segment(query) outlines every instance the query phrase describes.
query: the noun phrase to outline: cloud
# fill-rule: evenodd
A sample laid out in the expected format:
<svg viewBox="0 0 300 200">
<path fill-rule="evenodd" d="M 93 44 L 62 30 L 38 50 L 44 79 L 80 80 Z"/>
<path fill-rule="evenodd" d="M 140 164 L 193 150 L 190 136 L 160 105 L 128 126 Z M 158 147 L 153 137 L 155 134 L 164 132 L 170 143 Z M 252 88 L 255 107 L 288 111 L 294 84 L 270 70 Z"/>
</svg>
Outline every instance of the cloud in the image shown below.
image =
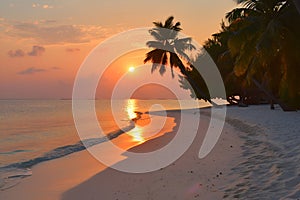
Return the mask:
<svg viewBox="0 0 300 200">
<path fill-rule="evenodd" d="M 73 52 L 77 52 L 81 50 L 78 48 L 66 48 L 66 52 L 71 52 L 72 53 Z"/>
<path fill-rule="evenodd" d="M 54 6 L 46 4 L 42 6 L 44 7 L 42 8 L 46 9 L 50 9 L 55 7 Z"/>
<path fill-rule="evenodd" d="M 17 74 L 22 75 L 28 75 L 37 73 L 41 72 L 45 72 L 47 70 L 44 69 L 32 67 L 31 67 L 29 68 L 28 68 L 24 70 L 17 73 Z"/>
<path fill-rule="evenodd" d="M 19 49 L 18 49 L 14 51 L 12 50 L 8 51 L 8 56 L 13 58 L 18 57 L 24 57 L 25 56 L 25 52 L 23 50 Z"/>
<path fill-rule="evenodd" d="M 48 24 L 52 23 L 56 23 L 58 21 L 56 20 L 39 20 L 40 23 Z"/>
<path fill-rule="evenodd" d="M 33 46 L 32 49 L 32 51 L 27 53 L 29 54 L 27 55 L 32 56 L 40 56 L 45 52 L 45 48 L 41 46 Z"/>
<path fill-rule="evenodd" d="M 49 9 L 54 8 L 54 6 L 46 4 L 44 4 L 42 5 L 37 3 L 33 3 L 32 6 L 32 8 L 38 8 Z"/>
<path fill-rule="evenodd" d="M 59 24 L 54 20 L 42 20 L 31 22 L 25 22 L 4 20 L 0 26 L 0 30 L 3 29 L 2 33 L 11 38 L 12 39 L 17 39 L 28 40 L 28 41 L 45 45 L 51 44 L 68 44 L 72 43 L 76 44 L 81 43 L 87 43 L 93 40 L 103 39 L 112 34 L 106 29 L 101 26 L 93 25 L 63 25 Z"/>
<path fill-rule="evenodd" d="M 53 67 L 50 69 L 56 70 L 60 70 L 62 68 L 58 67 Z"/>
<path fill-rule="evenodd" d="M 36 8 L 40 6 L 41 5 L 37 4 L 33 3 L 32 6 L 32 8 Z"/>
<path fill-rule="evenodd" d="M 12 58 L 21 57 L 23 57 L 27 55 L 30 56 L 40 56 L 45 52 L 45 48 L 41 46 L 32 46 L 32 50 L 26 54 L 22 49 L 12 50 L 8 51 L 8 56 Z"/>
</svg>

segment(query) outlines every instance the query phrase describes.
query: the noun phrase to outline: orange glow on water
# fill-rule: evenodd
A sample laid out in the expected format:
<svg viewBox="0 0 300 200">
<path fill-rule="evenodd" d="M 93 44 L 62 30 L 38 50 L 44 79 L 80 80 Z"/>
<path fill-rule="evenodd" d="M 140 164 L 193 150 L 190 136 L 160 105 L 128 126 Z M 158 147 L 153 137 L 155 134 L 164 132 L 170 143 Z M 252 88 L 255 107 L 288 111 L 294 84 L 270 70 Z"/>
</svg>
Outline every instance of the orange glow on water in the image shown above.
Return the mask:
<svg viewBox="0 0 300 200">
<path fill-rule="evenodd" d="M 134 99 L 128 99 L 127 102 L 126 108 L 127 114 L 129 119 L 133 119 L 137 117 L 136 112 L 135 114 L 136 104 L 136 100 Z"/>
<path fill-rule="evenodd" d="M 128 132 L 128 136 L 129 135 L 131 136 L 133 141 L 141 143 L 145 141 L 145 138 L 143 136 L 143 128 L 137 125 L 136 124 L 135 128 L 134 128 Z M 129 119 L 134 119 L 138 117 L 135 111 L 137 107 L 136 104 L 136 100 L 134 99 L 129 99 L 127 102 L 126 110 L 128 115 Z"/>
<path fill-rule="evenodd" d="M 132 140 L 135 142 L 141 143 L 145 141 L 146 140 L 143 136 L 143 131 L 142 127 L 136 126 L 136 127 L 127 133 L 131 136 L 132 136 Z"/>
</svg>

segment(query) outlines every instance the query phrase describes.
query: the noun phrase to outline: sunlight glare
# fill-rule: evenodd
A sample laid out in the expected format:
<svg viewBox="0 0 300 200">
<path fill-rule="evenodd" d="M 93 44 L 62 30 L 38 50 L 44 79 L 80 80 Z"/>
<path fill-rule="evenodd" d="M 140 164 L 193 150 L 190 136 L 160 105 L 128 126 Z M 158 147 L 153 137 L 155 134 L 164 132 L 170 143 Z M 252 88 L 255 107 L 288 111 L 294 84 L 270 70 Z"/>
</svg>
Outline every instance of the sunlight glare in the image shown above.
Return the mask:
<svg viewBox="0 0 300 200">
<path fill-rule="evenodd" d="M 141 127 L 137 126 L 136 127 L 128 132 L 128 134 L 132 136 L 132 140 L 135 142 L 142 143 L 146 140 L 145 139 L 143 136 L 143 129 Z"/>
<path fill-rule="evenodd" d="M 131 120 L 137 117 L 136 112 L 135 114 L 136 104 L 136 100 L 134 99 L 128 99 L 127 102 L 126 108 L 127 114 L 129 119 Z"/>
<path fill-rule="evenodd" d="M 133 140 L 133 141 L 141 143 L 145 141 L 145 138 L 143 136 L 143 129 L 141 127 L 137 126 L 134 127 L 136 128 L 134 128 L 127 133 L 131 136 L 132 136 Z M 136 104 L 136 100 L 134 99 L 129 99 L 127 102 L 126 111 L 128 116 L 131 120 L 137 117 L 135 110 L 137 108 Z"/>
</svg>

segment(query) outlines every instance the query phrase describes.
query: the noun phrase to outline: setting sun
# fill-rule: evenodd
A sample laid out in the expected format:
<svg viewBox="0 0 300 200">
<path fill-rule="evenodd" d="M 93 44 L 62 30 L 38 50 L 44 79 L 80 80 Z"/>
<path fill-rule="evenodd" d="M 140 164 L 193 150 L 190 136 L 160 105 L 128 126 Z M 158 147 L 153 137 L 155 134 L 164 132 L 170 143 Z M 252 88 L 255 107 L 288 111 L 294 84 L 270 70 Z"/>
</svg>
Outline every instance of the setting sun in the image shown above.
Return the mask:
<svg viewBox="0 0 300 200">
<path fill-rule="evenodd" d="M 135 67 L 131 66 L 132 67 L 129 67 L 128 71 L 130 72 L 134 72 L 135 71 Z"/>
</svg>

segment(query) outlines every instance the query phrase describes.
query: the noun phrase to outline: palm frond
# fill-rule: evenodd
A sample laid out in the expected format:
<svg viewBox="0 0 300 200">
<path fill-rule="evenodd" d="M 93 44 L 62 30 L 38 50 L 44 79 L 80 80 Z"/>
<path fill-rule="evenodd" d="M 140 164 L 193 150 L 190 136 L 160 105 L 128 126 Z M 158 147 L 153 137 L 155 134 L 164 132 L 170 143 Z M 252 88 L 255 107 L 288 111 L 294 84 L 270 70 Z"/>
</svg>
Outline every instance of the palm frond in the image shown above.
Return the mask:
<svg viewBox="0 0 300 200">
<path fill-rule="evenodd" d="M 161 61 L 162 65 L 166 65 L 167 64 L 167 60 L 168 56 L 167 57 L 167 52 L 164 52 L 163 56 Z"/>
<path fill-rule="evenodd" d="M 171 72 L 172 78 L 176 77 L 174 75 L 174 70 L 172 65 L 171 68 Z"/>
<path fill-rule="evenodd" d="M 282 35 L 284 35 L 286 29 L 284 25 L 282 25 L 280 21 L 276 20 L 271 20 L 268 24 L 264 31 L 257 40 L 256 49 L 261 60 L 271 63 L 274 58 L 283 48 L 284 38 L 283 40 Z"/>
<path fill-rule="evenodd" d="M 152 36 L 153 36 L 155 40 L 162 41 L 164 40 L 164 36 L 161 34 L 159 30 L 161 29 L 152 28 L 154 29 L 149 30 L 149 32 L 151 35 Z"/>
<path fill-rule="evenodd" d="M 159 49 L 155 49 L 151 51 L 146 54 L 146 58 L 144 59 L 144 63 L 151 61 L 153 63 L 161 64 L 161 62 L 163 55 L 166 52 L 163 50 Z"/>
<path fill-rule="evenodd" d="M 151 36 L 153 31 L 154 33 L 152 34 L 157 34 L 157 37 L 156 35 L 152 35 L 157 39 L 155 40 L 160 40 L 160 41 L 164 40 L 175 39 L 178 34 L 178 31 L 172 30 L 174 29 L 162 28 L 154 28 L 150 30 L 151 32 L 150 31 Z"/>
<path fill-rule="evenodd" d="M 191 62 L 190 58 L 189 57 L 185 52 L 180 50 L 176 50 L 176 52 L 180 57 L 189 62 Z"/>
<path fill-rule="evenodd" d="M 251 12 L 252 12 L 254 11 L 248 8 L 236 8 L 231 11 L 227 13 L 226 13 L 225 17 L 229 23 L 231 23 L 238 19 L 244 18 L 248 16 L 249 16 L 250 11 Z"/>
<path fill-rule="evenodd" d="M 164 74 L 166 70 L 166 66 L 169 60 L 171 69 L 172 77 L 174 77 L 173 67 L 178 67 L 183 75 L 186 69 L 181 60 L 181 58 L 188 60 L 189 59 L 185 51 L 191 51 L 197 48 L 191 44 L 191 38 L 178 38 L 178 33 L 181 29 L 181 23 L 179 22 L 174 23 L 174 17 L 170 16 L 164 23 L 158 22 L 152 22 L 156 26 L 148 32 L 154 37 L 155 41 L 149 41 L 146 43 L 149 48 L 156 48 L 146 54 L 146 58 L 144 59 L 144 63 L 149 62 L 153 63 L 151 70 L 153 72 L 159 69 L 160 74 Z"/>
<path fill-rule="evenodd" d="M 164 75 L 164 74 L 166 71 L 166 67 L 164 65 L 160 65 L 160 67 L 159 71 L 160 75 Z"/>
<path fill-rule="evenodd" d="M 182 29 L 180 26 L 181 24 L 182 23 L 178 22 L 173 26 L 173 30 L 177 31 L 181 31 Z"/>
<path fill-rule="evenodd" d="M 170 64 L 171 68 L 179 66 L 178 65 L 178 61 L 175 54 L 171 52 L 170 55 Z"/>
<path fill-rule="evenodd" d="M 177 38 L 179 31 L 171 30 L 169 31 L 168 32 L 168 37 L 166 37 L 170 40 L 171 38 L 172 40 L 176 38 Z"/>
<path fill-rule="evenodd" d="M 162 28 L 163 26 L 162 22 L 153 22 L 154 25 L 159 28 Z"/>
<path fill-rule="evenodd" d="M 146 44 L 147 46 L 151 48 L 164 49 L 164 44 L 160 43 L 162 42 L 156 41 L 148 41 Z"/>
<path fill-rule="evenodd" d="M 153 73 L 156 69 L 157 71 L 157 69 L 159 66 L 159 64 L 155 63 L 152 64 L 151 73 Z"/>
<path fill-rule="evenodd" d="M 246 74 L 247 71 L 252 61 L 256 54 L 255 48 L 255 44 L 254 42 L 251 44 L 246 44 L 244 43 L 241 47 L 240 52 L 237 57 L 235 61 L 234 67 L 234 71 L 235 75 L 239 77 L 245 74 Z"/>
<path fill-rule="evenodd" d="M 191 45 L 192 38 L 188 37 L 189 38 L 184 38 L 178 39 L 178 38 L 174 40 L 174 45 L 176 49 L 180 49 L 181 51 L 190 50 L 188 51 L 196 50 L 196 48 L 192 43 Z"/>
<path fill-rule="evenodd" d="M 171 29 L 173 26 L 173 21 L 174 17 L 172 16 L 171 16 L 165 21 L 164 28 L 166 28 Z"/>
</svg>

